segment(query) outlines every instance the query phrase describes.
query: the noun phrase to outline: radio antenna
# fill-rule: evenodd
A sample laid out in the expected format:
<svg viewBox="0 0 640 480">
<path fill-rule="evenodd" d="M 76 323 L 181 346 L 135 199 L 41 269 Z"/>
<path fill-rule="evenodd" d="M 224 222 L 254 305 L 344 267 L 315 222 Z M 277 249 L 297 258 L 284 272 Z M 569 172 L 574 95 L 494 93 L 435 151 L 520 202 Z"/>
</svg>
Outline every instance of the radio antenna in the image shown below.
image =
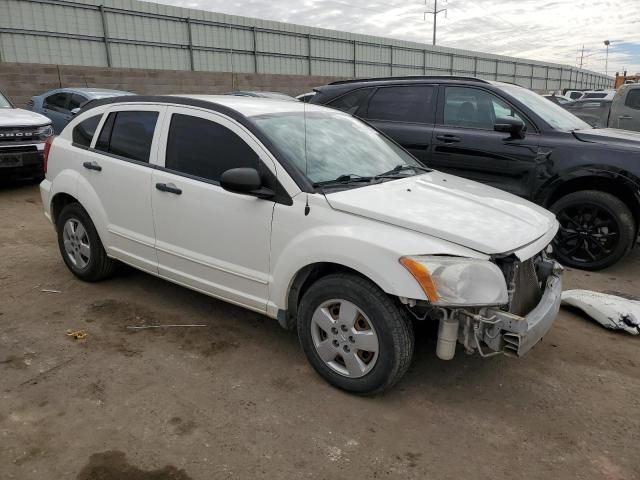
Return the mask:
<svg viewBox="0 0 640 480">
<path fill-rule="evenodd" d="M 303 101 L 303 119 L 304 127 L 303 125 L 304 131 L 304 146 L 305 168 L 305 175 L 308 179 L 308 165 L 307 142 L 307 124 L 306 113 L 307 103 Z M 310 209 L 308 199 L 308 191 L 306 194 L 305 216 L 306 216 L 310 213 Z"/>
</svg>

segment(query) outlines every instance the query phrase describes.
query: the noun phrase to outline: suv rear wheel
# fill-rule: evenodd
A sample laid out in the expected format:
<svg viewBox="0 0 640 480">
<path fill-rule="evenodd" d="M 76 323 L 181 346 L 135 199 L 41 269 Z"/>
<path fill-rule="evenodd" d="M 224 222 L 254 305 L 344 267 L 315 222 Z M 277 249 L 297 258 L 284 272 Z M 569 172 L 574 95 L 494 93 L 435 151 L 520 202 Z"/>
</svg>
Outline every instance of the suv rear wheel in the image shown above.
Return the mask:
<svg viewBox="0 0 640 480">
<path fill-rule="evenodd" d="M 115 268 L 115 262 L 107 256 L 94 225 L 86 211 L 77 203 L 72 203 L 65 206 L 59 216 L 56 223 L 59 248 L 64 261 L 71 272 L 79 278 L 86 281 L 98 281 L 111 275 Z"/>
<path fill-rule="evenodd" d="M 333 385 L 344 390 L 361 394 L 376 394 L 388 389 L 402 377 L 410 365 L 413 352 L 414 338 L 411 324 L 405 317 L 398 306 L 382 291 L 368 280 L 349 274 L 335 274 L 320 279 L 311 286 L 304 295 L 300 305 L 298 319 L 298 335 L 304 351 L 310 363 L 323 378 Z"/>
<path fill-rule="evenodd" d="M 560 228 L 553 243 L 555 257 L 564 265 L 586 270 L 598 270 L 611 266 L 629 252 L 635 240 L 635 227 L 633 215 L 627 206 L 620 200 L 609 193 L 591 190 L 573 192 L 561 198 L 549 208 L 555 213 L 560 224 Z"/>
</svg>

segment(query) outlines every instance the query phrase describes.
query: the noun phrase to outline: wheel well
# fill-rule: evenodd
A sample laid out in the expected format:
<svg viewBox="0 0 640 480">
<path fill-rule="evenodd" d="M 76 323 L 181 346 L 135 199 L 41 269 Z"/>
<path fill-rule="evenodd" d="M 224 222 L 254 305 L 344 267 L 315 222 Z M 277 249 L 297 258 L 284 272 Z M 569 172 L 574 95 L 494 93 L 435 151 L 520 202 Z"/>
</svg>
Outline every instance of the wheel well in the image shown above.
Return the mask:
<svg viewBox="0 0 640 480">
<path fill-rule="evenodd" d="M 285 328 L 290 330 L 295 328 L 296 321 L 299 303 L 305 293 L 314 282 L 323 277 L 336 273 L 349 273 L 371 281 L 372 280 L 359 272 L 349 267 L 339 264 L 328 262 L 318 262 L 307 266 L 298 271 L 293 281 L 289 290 L 287 304 L 287 311 L 279 315 L 279 322 Z"/>
<path fill-rule="evenodd" d="M 51 204 L 51 211 L 52 221 L 55 227 L 57 220 L 64 207 L 72 203 L 78 203 L 77 199 L 70 195 L 65 193 L 57 193 L 53 198 Z"/>
<path fill-rule="evenodd" d="M 594 190 L 608 193 L 616 197 L 624 203 L 632 211 L 637 231 L 640 220 L 640 204 L 632 189 L 617 180 L 605 177 L 582 177 L 567 181 L 554 190 L 544 203 L 545 208 L 549 208 L 554 203 L 562 197 L 568 194 L 584 190 Z"/>
</svg>

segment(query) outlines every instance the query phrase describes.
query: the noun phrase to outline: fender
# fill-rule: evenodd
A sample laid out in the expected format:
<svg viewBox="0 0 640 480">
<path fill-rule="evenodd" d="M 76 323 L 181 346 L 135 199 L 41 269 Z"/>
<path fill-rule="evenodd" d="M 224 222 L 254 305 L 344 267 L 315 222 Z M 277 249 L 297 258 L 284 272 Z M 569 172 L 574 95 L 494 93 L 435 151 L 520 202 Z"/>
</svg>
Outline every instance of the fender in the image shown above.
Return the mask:
<svg viewBox="0 0 640 480">
<path fill-rule="evenodd" d="M 53 200 L 55 196 L 62 193 L 77 198 L 77 181 L 78 173 L 72 170 L 63 170 L 55 176 L 53 183 L 47 179 L 46 179 L 41 183 L 40 188 L 45 214 L 49 219 L 55 225 L 53 217 Z"/>
<path fill-rule="evenodd" d="M 109 241 L 110 235 L 107 228 L 109 224 L 108 217 L 94 189 L 88 180 L 76 172 L 77 180 L 77 192 L 76 197 L 82 206 L 87 212 L 93 223 L 104 247 L 108 252 L 110 243 Z"/>
</svg>

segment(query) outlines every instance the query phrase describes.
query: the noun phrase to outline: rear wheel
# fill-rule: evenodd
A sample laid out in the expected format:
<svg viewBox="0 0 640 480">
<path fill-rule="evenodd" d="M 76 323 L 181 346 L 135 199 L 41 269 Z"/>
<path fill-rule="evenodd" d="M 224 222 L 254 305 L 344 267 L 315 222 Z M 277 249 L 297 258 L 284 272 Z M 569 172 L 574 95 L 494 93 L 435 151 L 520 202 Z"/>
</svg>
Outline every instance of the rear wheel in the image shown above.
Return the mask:
<svg viewBox="0 0 640 480">
<path fill-rule="evenodd" d="M 77 203 L 72 203 L 65 206 L 59 216 L 56 223 L 59 248 L 64 261 L 71 272 L 79 278 L 86 281 L 98 281 L 111 275 L 115 268 L 115 262 L 107 256 L 94 225 L 86 211 Z"/>
<path fill-rule="evenodd" d="M 553 243 L 555 257 L 566 266 L 587 270 L 599 270 L 614 264 L 627 254 L 633 245 L 635 233 L 635 226 L 632 213 L 623 202 L 611 194 L 599 191 L 585 190 L 566 195 L 551 206 L 550 210 L 555 213 L 560 224 L 560 228 Z"/>
<path fill-rule="evenodd" d="M 300 305 L 298 319 L 298 333 L 302 347 L 310 363 L 323 378 L 336 387 L 359 394 L 372 394 L 379 393 L 391 387 L 402 377 L 408 368 L 413 354 L 413 334 L 412 327 L 396 304 L 382 291 L 368 280 L 349 274 L 335 274 L 320 279 L 310 287 L 304 295 Z"/>
</svg>

